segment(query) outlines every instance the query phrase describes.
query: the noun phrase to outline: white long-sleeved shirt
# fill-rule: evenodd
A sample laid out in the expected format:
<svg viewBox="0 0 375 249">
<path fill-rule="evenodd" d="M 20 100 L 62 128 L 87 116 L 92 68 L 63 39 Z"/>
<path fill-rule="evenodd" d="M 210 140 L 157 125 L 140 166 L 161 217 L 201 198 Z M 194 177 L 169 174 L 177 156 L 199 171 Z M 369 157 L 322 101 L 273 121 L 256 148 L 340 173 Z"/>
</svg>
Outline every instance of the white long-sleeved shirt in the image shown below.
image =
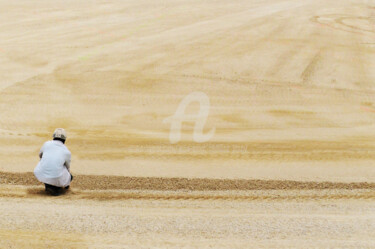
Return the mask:
<svg viewBox="0 0 375 249">
<path fill-rule="evenodd" d="M 39 154 L 41 159 L 34 171 L 35 176 L 41 182 L 60 187 L 64 187 L 70 185 L 70 173 L 69 173 L 71 158 L 71 153 L 65 145 L 60 141 L 56 140 L 52 140 L 45 143 L 42 147 Z"/>
</svg>

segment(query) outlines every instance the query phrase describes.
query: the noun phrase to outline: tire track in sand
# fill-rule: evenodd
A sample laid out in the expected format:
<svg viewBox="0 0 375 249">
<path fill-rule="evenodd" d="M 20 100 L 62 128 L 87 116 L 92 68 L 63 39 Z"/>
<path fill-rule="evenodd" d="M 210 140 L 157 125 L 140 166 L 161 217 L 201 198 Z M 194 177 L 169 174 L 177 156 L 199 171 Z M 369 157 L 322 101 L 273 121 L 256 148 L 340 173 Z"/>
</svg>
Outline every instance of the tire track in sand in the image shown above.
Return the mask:
<svg viewBox="0 0 375 249">
<path fill-rule="evenodd" d="M 143 177 L 110 176 L 98 175 L 76 175 L 72 184 L 75 189 L 88 190 L 147 190 L 170 191 L 184 190 L 197 191 L 254 190 L 333 190 L 337 189 L 344 190 L 375 190 L 375 183 L 361 182 L 350 183 L 334 182 L 310 182 L 283 180 L 262 180 L 230 179 L 182 178 Z M 32 172 L 20 173 L 0 172 L 0 184 L 14 185 L 35 186 L 42 185 L 35 178 Z"/>
<path fill-rule="evenodd" d="M 106 201 L 136 200 L 175 201 L 290 201 L 335 200 L 375 200 L 375 191 L 369 190 L 344 190 L 340 189 L 332 190 L 301 190 L 251 191 L 165 191 L 135 190 L 82 190 L 74 188 L 59 196 L 58 199 L 69 200 L 83 200 Z M 42 187 L 32 187 L 0 185 L 0 198 L 54 198 L 46 193 Z"/>
</svg>

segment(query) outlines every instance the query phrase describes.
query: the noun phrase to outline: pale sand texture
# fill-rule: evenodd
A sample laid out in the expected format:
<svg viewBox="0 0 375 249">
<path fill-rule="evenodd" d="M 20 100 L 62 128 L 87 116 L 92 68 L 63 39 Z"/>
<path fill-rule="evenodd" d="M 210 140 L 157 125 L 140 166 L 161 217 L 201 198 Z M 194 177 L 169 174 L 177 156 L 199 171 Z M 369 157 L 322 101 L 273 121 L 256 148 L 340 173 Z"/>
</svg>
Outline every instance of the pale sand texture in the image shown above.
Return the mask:
<svg viewBox="0 0 375 249">
<path fill-rule="evenodd" d="M 99 176 L 77 175 L 72 189 L 60 197 L 47 196 L 43 189 L 31 174 L 9 173 L 0 172 L 0 177 L 3 181 L 0 188 L 0 248 L 375 248 L 375 183 L 350 183 L 278 181 L 211 179 L 157 178 L 141 178 L 114 176 Z"/>
<path fill-rule="evenodd" d="M 156 1 L 0 1 L 0 9 L 4 10 L 0 18 L 0 170 L 17 172 L 32 171 L 37 162 L 37 152 L 44 141 L 48 140 L 56 127 L 66 127 L 70 137 L 67 144 L 73 154 L 72 170 L 77 174 L 183 177 L 243 178 L 278 179 L 320 181 L 374 181 L 375 133 L 375 87 L 375 55 L 374 4 L 369 1 L 246 1 L 182 1 L 178 0 Z M 182 140 L 178 145 L 171 145 L 168 139 L 170 126 L 162 121 L 175 112 L 180 101 L 188 94 L 195 91 L 205 92 L 210 99 L 211 107 L 205 130 L 216 128 L 215 136 L 207 143 L 200 145 L 192 141 L 193 122 L 184 122 Z M 198 104 L 192 104 L 190 112 L 196 111 Z"/>
<path fill-rule="evenodd" d="M 374 248 L 375 226 L 375 2 L 348 0 L 232 0 L 146 0 L 112 1 L 0 0 L 0 248 Z M 48 197 L 30 173 L 38 162 L 38 150 L 57 127 L 66 127 L 69 137 L 67 144 L 73 155 L 72 171 L 76 178 L 71 190 L 62 197 Z M 194 122 L 184 122 L 181 142 L 175 145 L 169 143 L 169 124 L 163 123 L 164 119 L 174 114 L 180 102 L 188 93 L 205 92 L 209 98 L 211 106 L 205 129 L 217 128 L 214 136 L 208 143 L 198 144 L 192 140 Z M 188 113 L 197 113 L 198 103 L 188 108 Z"/>
<path fill-rule="evenodd" d="M 266 191 L 262 190 L 246 191 L 198 191 L 193 193 L 184 191 L 92 191 L 75 189 L 64 196 L 58 197 L 45 196 L 40 187 L 27 188 L 20 186 L 9 186 L 0 185 L 0 232 L 1 248 L 375 248 L 375 197 L 374 190 L 281 190 Z"/>
</svg>

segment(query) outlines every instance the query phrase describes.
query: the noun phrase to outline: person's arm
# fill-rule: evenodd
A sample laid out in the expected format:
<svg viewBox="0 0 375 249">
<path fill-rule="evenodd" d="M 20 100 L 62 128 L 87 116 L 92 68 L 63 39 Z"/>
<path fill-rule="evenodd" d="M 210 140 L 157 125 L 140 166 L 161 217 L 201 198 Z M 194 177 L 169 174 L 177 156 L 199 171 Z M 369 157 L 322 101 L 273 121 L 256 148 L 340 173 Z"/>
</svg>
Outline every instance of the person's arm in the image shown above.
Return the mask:
<svg viewBox="0 0 375 249">
<path fill-rule="evenodd" d="M 39 158 L 42 159 L 45 145 L 45 143 L 40 150 L 39 154 Z"/>
<path fill-rule="evenodd" d="M 65 166 L 68 170 L 69 172 L 70 170 L 71 156 L 71 155 L 70 151 L 67 155 L 66 159 L 64 164 Z"/>
</svg>

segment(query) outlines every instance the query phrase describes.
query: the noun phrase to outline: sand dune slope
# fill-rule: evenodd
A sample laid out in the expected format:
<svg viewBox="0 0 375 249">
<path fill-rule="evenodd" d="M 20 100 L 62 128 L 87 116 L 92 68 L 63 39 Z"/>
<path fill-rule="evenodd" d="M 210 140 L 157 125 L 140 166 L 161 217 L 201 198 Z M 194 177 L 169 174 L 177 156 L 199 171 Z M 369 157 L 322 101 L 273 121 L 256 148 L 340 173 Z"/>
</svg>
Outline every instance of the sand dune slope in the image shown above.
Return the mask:
<svg viewBox="0 0 375 249">
<path fill-rule="evenodd" d="M 343 0 L 134 0 L 122 1 L 102 0 L 84 1 L 28 0 L 0 1 L 0 248 L 375 248 L 375 27 L 375 3 L 371 1 Z M 67 128 L 69 138 L 67 144 L 73 155 L 71 168 L 75 178 L 71 190 L 61 197 L 48 197 L 31 173 L 38 161 L 38 150 L 57 127 Z M 171 124 L 165 121 L 174 114 L 183 99 L 194 92 L 207 97 L 208 114 L 202 128 L 204 135 L 214 128 L 215 132 L 207 142 L 199 143 L 194 140 L 195 119 L 182 122 L 181 140 L 174 144 L 170 141 Z M 200 109 L 197 101 L 188 106 L 185 113 L 196 114 Z"/>
<path fill-rule="evenodd" d="M 73 170 L 79 174 L 179 177 L 246 178 L 319 181 L 374 181 L 375 129 L 375 87 L 374 5 L 369 1 L 283 1 L 279 0 L 201 1 L 168 0 L 164 1 L 75 1 L 63 2 L 38 0 L 34 1 L 0 2 L 0 8 L 6 10 L 0 18 L 0 170 L 18 172 L 31 171 L 37 162 L 38 149 L 56 127 L 65 127 L 69 133 L 68 145 L 73 154 Z M 181 100 L 191 92 L 201 92 L 209 97 L 210 107 L 204 131 L 215 128 L 215 135 L 207 142 L 201 145 L 193 141 L 194 122 L 183 122 L 181 141 L 173 146 L 169 142 L 170 125 L 163 120 L 174 114 Z M 190 105 L 186 112 L 197 113 L 197 103 Z"/>
</svg>

